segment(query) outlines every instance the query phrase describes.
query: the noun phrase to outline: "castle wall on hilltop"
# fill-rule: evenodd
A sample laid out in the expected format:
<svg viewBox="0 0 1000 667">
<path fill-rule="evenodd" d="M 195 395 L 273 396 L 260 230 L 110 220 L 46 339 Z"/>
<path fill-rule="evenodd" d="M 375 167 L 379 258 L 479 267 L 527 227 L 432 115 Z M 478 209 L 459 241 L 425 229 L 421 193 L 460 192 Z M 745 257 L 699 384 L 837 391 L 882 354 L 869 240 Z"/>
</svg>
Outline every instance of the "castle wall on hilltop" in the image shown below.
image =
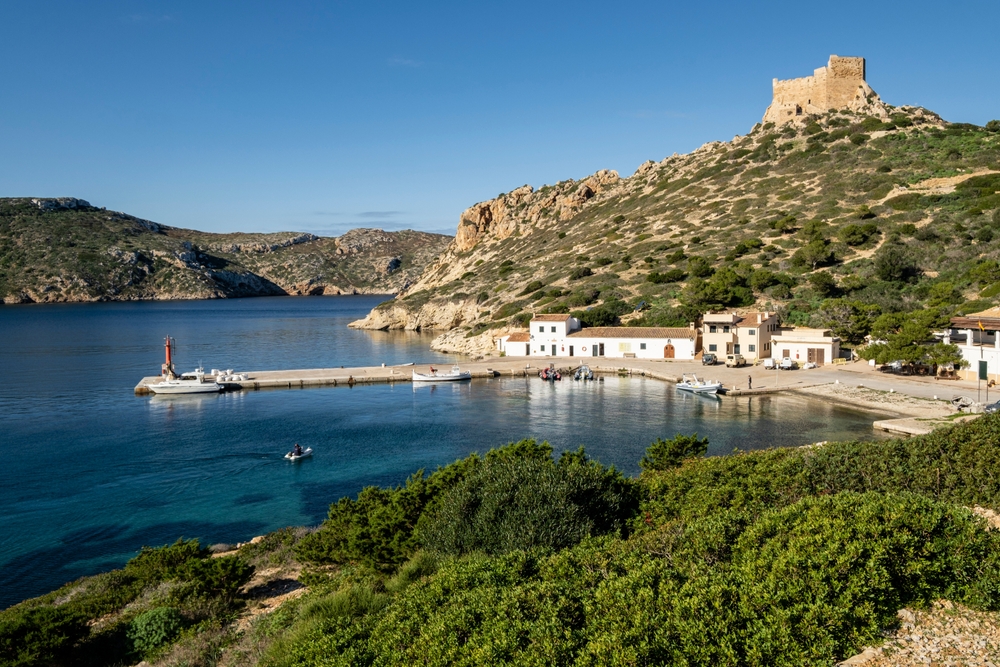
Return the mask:
<svg viewBox="0 0 1000 667">
<path fill-rule="evenodd" d="M 871 87 L 867 84 L 865 59 L 860 57 L 842 57 L 831 54 L 827 66 L 816 69 L 812 76 L 786 80 L 773 79 L 773 99 L 764 116 L 764 122 L 785 123 L 806 115 L 823 113 L 830 110 L 846 108 L 858 112 L 882 116 L 886 114 L 885 106 Z"/>
</svg>

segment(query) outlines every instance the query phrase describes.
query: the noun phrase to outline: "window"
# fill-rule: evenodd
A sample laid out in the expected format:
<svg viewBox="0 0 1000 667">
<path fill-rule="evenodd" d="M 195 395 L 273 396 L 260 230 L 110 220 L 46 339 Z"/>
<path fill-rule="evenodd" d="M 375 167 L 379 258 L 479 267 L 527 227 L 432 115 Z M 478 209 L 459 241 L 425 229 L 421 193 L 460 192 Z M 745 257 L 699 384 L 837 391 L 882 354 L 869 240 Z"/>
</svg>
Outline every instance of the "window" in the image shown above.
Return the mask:
<svg viewBox="0 0 1000 667">
<path fill-rule="evenodd" d="M 544 333 L 544 326 L 539 326 L 539 333 Z"/>
<path fill-rule="evenodd" d="M 717 333 L 717 326 L 715 325 L 710 325 L 709 328 L 709 333 Z"/>
<path fill-rule="evenodd" d="M 748 331 L 748 335 L 752 336 L 756 335 L 756 333 L 755 329 L 749 329 Z"/>
<path fill-rule="evenodd" d="M 723 328 L 723 333 L 730 333 L 730 328 L 728 325 L 724 325 Z"/>
<path fill-rule="evenodd" d="M 556 328 L 555 326 L 551 326 L 551 333 L 555 333 L 556 332 Z"/>
<path fill-rule="evenodd" d="M 712 352 L 716 352 L 717 350 L 717 345 L 715 344 L 710 344 L 709 347 L 709 351 Z"/>
<path fill-rule="evenodd" d="M 756 346 L 753 344 L 749 344 L 748 347 L 749 352 L 753 353 L 756 352 Z"/>
<path fill-rule="evenodd" d="M 645 350 L 646 348 L 646 343 L 640 343 L 640 348 L 641 350 Z"/>
<path fill-rule="evenodd" d="M 622 353 L 631 353 L 631 342 L 619 342 L 618 347 L 618 351 Z"/>
</svg>

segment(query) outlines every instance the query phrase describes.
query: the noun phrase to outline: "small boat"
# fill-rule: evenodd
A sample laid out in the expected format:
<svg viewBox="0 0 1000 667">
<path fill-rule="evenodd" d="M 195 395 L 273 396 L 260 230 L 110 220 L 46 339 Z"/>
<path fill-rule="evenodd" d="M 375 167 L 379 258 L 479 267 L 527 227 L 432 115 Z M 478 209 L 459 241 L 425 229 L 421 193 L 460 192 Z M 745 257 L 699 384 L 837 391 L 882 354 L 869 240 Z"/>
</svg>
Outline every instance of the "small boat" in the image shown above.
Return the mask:
<svg viewBox="0 0 1000 667">
<path fill-rule="evenodd" d="M 581 365 L 576 371 L 574 375 L 574 380 L 594 380 L 594 374 L 592 370 L 586 365 Z"/>
<path fill-rule="evenodd" d="M 191 373 L 184 373 L 178 378 L 166 378 L 158 383 L 147 385 L 148 389 L 156 394 L 184 394 L 217 393 L 224 388 L 214 380 L 206 381 L 204 369 L 200 367 Z"/>
<path fill-rule="evenodd" d="M 412 378 L 413 382 L 434 382 L 457 381 L 470 380 L 472 376 L 471 371 L 461 371 L 459 365 L 454 365 L 449 373 L 439 373 L 434 367 L 430 367 L 431 373 L 429 374 L 418 373 L 415 371 L 412 372 Z"/>
<path fill-rule="evenodd" d="M 296 461 L 311 456 L 314 450 L 310 447 L 305 448 L 301 454 L 296 454 L 292 451 L 288 452 L 284 457 L 286 459 L 292 461 Z"/>
<path fill-rule="evenodd" d="M 677 389 L 679 390 L 702 394 L 716 394 L 723 386 L 721 382 L 717 381 L 699 380 L 696 375 L 684 375 L 681 382 L 676 385 Z"/>
</svg>

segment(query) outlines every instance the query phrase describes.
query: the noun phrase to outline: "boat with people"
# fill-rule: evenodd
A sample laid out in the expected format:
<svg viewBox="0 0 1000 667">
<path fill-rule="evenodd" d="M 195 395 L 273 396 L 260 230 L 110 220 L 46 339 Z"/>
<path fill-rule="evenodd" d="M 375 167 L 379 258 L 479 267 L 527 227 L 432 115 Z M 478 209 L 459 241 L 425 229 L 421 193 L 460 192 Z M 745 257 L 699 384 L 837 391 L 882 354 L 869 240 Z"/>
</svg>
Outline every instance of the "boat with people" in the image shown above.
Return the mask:
<svg viewBox="0 0 1000 667">
<path fill-rule="evenodd" d="M 454 365 L 450 372 L 441 373 L 431 365 L 429 374 L 421 373 L 414 371 L 412 373 L 412 380 L 414 383 L 421 382 L 436 382 L 459 381 L 470 380 L 472 376 L 471 371 L 462 371 L 458 365 Z"/>
<path fill-rule="evenodd" d="M 297 443 L 294 449 L 285 454 L 284 458 L 292 462 L 305 458 L 310 457 L 314 451 L 310 446 L 303 450 Z"/>
<path fill-rule="evenodd" d="M 701 380 L 695 375 L 682 375 L 682 381 L 675 386 L 679 390 L 702 394 L 716 394 L 723 386 L 722 382 L 718 381 Z"/>
<path fill-rule="evenodd" d="M 594 374 L 592 370 L 586 365 L 581 365 L 576 371 L 574 375 L 574 380 L 590 380 L 590 381 L 594 380 Z"/>
<path fill-rule="evenodd" d="M 539 372 L 539 376 L 542 380 L 549 381 L 561 381 L 561 375 L 551 364 L 548 368 L 544 368 Z"/>
</svg>

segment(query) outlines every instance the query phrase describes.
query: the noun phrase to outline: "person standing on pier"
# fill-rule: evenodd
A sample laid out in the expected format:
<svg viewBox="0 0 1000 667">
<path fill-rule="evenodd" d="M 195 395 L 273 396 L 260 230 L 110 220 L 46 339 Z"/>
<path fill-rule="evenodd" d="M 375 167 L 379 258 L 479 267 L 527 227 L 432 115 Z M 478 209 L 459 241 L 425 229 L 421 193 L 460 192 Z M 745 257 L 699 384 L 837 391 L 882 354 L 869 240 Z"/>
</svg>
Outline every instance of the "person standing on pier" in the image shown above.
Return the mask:
<svg viewBox="0 0 1000 667">
<path fill-rule="evenodd" d="M 752 376 L 748 376 L 748 390 L 752 390 Z"/>
</svg>

